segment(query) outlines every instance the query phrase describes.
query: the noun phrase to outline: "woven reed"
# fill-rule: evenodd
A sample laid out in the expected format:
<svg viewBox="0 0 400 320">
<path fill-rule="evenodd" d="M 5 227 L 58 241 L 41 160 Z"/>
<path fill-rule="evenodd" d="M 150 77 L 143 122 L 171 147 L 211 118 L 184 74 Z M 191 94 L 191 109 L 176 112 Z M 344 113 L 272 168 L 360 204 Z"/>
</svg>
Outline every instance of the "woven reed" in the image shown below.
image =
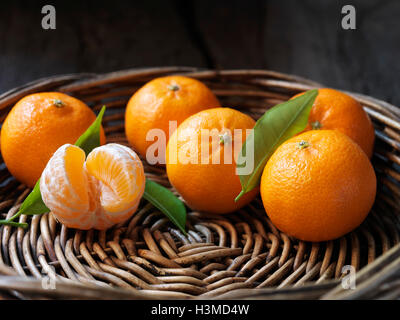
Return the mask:
<svg viewBox="0 0 400 320">
<path fill-rule="evenodd" d="M 400 281 L 396 279 L 400 257 L 399 208 L 400 182 L 400 109 L 382 101 L 367 96 L 349 93 L 364 105 L 376 128 L 376 147 L 372 160 L 378 176 L 378 192 L 376 202 L 366 221 L 356 230 L 342 238 L 324 243 L 308 243 L 294 239 L 278 231 L 267 218 L 259 197 L 246 207 L 231 215 L 218 216 L 189 211 L 187 227 L 189 231 L 187 238 L 150 204 L 143 200 L 137 213 L 128 221 L 104 232 L 71 230 L 60 225 L 51 214 L 31 217 L 21 215 L 20 222 L 28 222 L 31 226 L 26 230 L 5 226 L 0 227 L 0 289 L 3 297 L 32 298 L 44 297 L 61 298 L 117 299 L 214 298 L 296 299 L 303 298 L 395 298 L 400 296 Z M 257 119 L 270 107 L 287 99 L 298 92 L 321 86 L 314 82 L 294 76 L 263 70 L 229 70 L 225 71 L 199 70 L 192 68 L 169 67 L 163 68 L 129 70 L 102 75 L 79 74 L 51 77 L 33 82 L 0 95 L 0 121 L 2 122 L 13 104 L 27 94 L 43 91 L 62 91 L 81 99 L 97 111 L 105 104 L 108 108 L 103 122 L 108 141 L 128 145 L 124 132 L 124 111 L 128 99 L 139 87 L 152 78 L 172 74 L 182 74 L 202 80 L 215 92 L 223 106 L 232 106 Z M 30 190 L 12 178 L 1 159 L 0 176 L 0 207 L 3 218 L 12 216 Z M 340 285 L 343 265 L 353 265 L 357 272 L 357 290 L 343 290 Z M 144 165 L 147 177 L 171 188 L 163 168 Z M 54 281 L 57 289 L 51 290 L 42 285 Z"/>
</svg>

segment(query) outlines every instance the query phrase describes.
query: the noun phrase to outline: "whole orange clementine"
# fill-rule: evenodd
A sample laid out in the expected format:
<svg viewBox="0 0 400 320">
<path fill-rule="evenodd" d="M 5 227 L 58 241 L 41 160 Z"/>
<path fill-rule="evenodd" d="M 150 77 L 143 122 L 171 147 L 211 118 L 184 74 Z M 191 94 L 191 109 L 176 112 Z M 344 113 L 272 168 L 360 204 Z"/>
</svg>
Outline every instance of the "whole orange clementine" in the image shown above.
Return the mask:
<svg viewBox="0 0 400 320">
<path fill-rule="evenodd" d="M 342 92 L 328 88 L 323 88 L 318 90 L 318 95 L 316 98 L 310 113 L 308 126 L 305 130 L 320 129 L 337 130 L 345 134 L 355 141 L 364 151 L 370 158 L 372 155 L 375 136 L 373 125 L 368 115 L 359 102 L 350 96 Z M 302 95 L 298 94 L 292 98 Z"/>
<path fill-rule="evenodd" d="M 170 137 L 167 147 L 166 155 L 167 163 L 166 167 L 169 180 L 191 208 L 196 210 L 219 214 L 229 213 L 242 207 L 251 201 L 258 192 L 258 188 L 244 195 L 237 203 L 234 199 L 241 192 L 241 185 L 239 177 L 236 173 L 236 164 L 235 160 L 248 133 L 245 129 L 252 129 L 256 122 L 250 117 L 236 110 L 228 108 L 214 108 L 199 112 L 186 119 Z"/>
<path fill-rule="evenodd" d="M 292 236 L 305 241 L 323 241 L 337 238 L 349 232 L 361 224 L 366 217 L 373 204 L 376 193 L 376 177 L 372 166 L 367 156 L 357 144 L 341 132 L 333 130 L 312 130 L 291 138 L 280 146 L 269 159 L 264 169 L 261 180 L 260 189 L 263 205 L 273 224 L 279 229 Z"/>
<path fill-rule="evenodd" d="M 73 144 L 85 131 L 92 123 L 96 117 L 93 111 L 84 103 L 77 99 L 62 93 L 56 92 L 44 92 L 29 95 L 23 98 L 15 105 L 7 116 L 1 130 L 1 151 L 5 164 L 12 175 L 21 182 L 30 187 L 33 187 L 40 176 L 48 161 L 56 150 L 64 144 L 69 143 Z M 101 135 L 101 143 L 105 144 L 105 136 L 102 128 Z"/>
<path fill-rule="evenodd" d="M 127 138 L 132 147 L 143 156 L 146 156 L 147 148 L 155 142 L 146 140 L 148 132 L 152 129 L 161 129 L 165 134 L 167 143 L 169 135 L 173 133 L 169 131 L 169 121 L 176 121 L 178 126 L 188 117 L 198 112 L 206 109 L 220 106 L 219 102 L 211 90 L 198 80 L 182 76 L 168 76 L 157 78 L 147 83 L 134 94 L 128 102 L 125 117 L 125 130 Z M 164 153 L 162 156 L 162 162 L 165 163 Z"/>
</svg>

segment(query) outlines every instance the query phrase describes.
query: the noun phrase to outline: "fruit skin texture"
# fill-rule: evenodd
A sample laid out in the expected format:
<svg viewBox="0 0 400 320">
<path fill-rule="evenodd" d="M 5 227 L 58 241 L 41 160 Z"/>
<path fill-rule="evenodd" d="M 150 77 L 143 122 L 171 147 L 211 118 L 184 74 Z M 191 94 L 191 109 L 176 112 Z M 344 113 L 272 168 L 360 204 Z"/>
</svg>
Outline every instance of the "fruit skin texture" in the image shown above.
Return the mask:
<svg viewBox="0 0 400 320">
<path fill-rule="evenodd" d="M 200 112 L 186 119 L 178 128 L 171 137 L 167 146 L 167 163 L 166 167 L 168 177 L 171 183 L 193 210 L 203 211 L 218 214 L 230 213 L 242 207 L 251 201 L 258 194 L 258 188 L 244 195 L 238 202 L 233 201 L 242 189 L 239 177 L 236 173 L 235 155 L 241 148 L 241 143 L 236 151 L 233 147 L 230 163 L 226 163 L 224 155 L 224 149 L 229 147 L 228 143 L 234 144 L 240 136 L 242 144 L 246 138 L 246 129 L 252 129 L 256 122 L 250 117 L 238 111 L 228 108 L 215 108 Z M 216 140 L 221 141 L 218 133 L 223 133 L 222 129 L 230 129 L 233 134 L 235 129 L 243 129 L 233 136 L 227 137 L 224 144 L 217 143 L 213 152 L 211 138 L 208 142 L 209 150 L 209 164 L 205 164 L 201 152 L 201 129 L 216 129 Z M 191 148 L 200 150 L 192 159 L 199 163 L 186 163 L 179 157 L 179 153 Z M 212 155 L 221 160 L 219 164 L 213 163 Z M 173 154 L 177 155 L 175 160 Z"/>
<path fill-rule="evenodd" d="M 349 232 L 361 224 L 366 217 L 373 204 L 376 193 L 376 175 L 368 158 L 358 145 L 345 135 L 338 131 L 330 130 L 312 130 L 292 138 L 279 146 L 267 163 L 261 178 L 260 191 L 264 207 L 273 224 L 282 231 L 300 240 L 317 242 L 335 239 Z M 306 146 L 299 148 L 299 142 L 306 141 Z"/>
<path fill-rule="evenodd" d="M 219 107 L 220 103 L 212 92 L 201 82 L 195 79 L 182 76 L 168 76 L 155 79 L 147 83 L 134 94 L 128 102 L 125 117 L 125 130 L 127 138 L 132 147 L 145 158 L 147 148 L 155 142 L 153 141 L 146 141 L 146 136 L 149 130 L 154 129 L 161 129 L 165 133 L 167 142 L 169 135 L 169 121 L 177 121 L 177 127 L 188 117 L 200 111 L 210 108 Z"/>
<path fill-rule="evenodd" d="M 33 187 L 40 176 L 50 158 L 57 149 L 64 144 L 69 143 L 73 144 L 85 131 L 92 123 L 96 117 L 93 111 L 84 103 L 77 99 L 62 93 L 54 92 L 44 92 L 29 95 L 20 100 L 12 109 L 5 119 L 1 132 L 1 151 L 6 165 L 11 174 L 18 180 L 28 186 Z M 101 129 L 101 144 L 105 143 L 104 129 Z"/>
<path fill-rule="evenodd" d="M 84 230 L 93 229 L 104 230 L 117 223 L 125 221 L 136 211 L 145 188 L 145 176 L 142 163 L 134 151 L 127 147 L 117 144 L 109 144 L 93 149 L 85 160 L 85 152 L 77 146 L 66 144 L 59 148 L 54 154 L 44 169 L 40 182 L 40 188 L 43 201 L 59 221 L 68 227 Z"/>
<path fill-rule="evenodd" d="M 308 125 L 305 130 L 312 130 L 315 125 L 322 125 L 319 129 L 330 130 L 337 130 L 345 134 L 355 141 L 364 151 L 370 159 L 372 155 L 375 136 L 374 127 L 368 115 L 358 101 L 346 94 L 336 90 L 328 88 L 323 88 L 318 90 L 318 95 L 314 103 L 310 113 Z M 298 94 L 292 98 L 302 95 Z"/>
</svg>

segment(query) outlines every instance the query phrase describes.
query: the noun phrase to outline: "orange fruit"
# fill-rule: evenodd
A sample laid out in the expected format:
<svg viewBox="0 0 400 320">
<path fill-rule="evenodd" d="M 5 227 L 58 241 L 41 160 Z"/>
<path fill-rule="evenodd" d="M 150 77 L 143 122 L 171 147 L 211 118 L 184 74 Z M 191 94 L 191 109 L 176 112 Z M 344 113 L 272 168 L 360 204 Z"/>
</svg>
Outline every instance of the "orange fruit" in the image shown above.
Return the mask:
<svg viewBox="0 0 400 320">
<path fill-rule="evenodd" d="M 263 205 L 273 224 L 282 231 L 298 239 L 308 241 L 323 241 L 337 238 L 349 232 L 361 224 L 366 217 L 373 204 L 376 193 L 376 176 L 368 157 L 356 143 L 341 132 L 333 130 L 312 130 L 294 137 L 279 146 L 268 161 L 264 169 L 261 180 L 260 189 Z"/>
<path fill-rule="evenodd" d="M 136 210 L 144 192 L 145 182 L 145 176 L 142 163 L 136 153 L 129 148 L 118 144 L 109 144 L 93 149 L 85 161 L 85 153 L 81 148 L 66 143 L 56 151 L 46 166 L 41 177 L 40 184 L 41 195 L 46 206 L 50 209 L 57 219 L 68 227 L 85 230 L 93 228 L 100 230 L 106 229 L 117 223 L 127 220 Z"/>
<path fill-rule="evenodd" d="M 373 125 L 368 115 L 359 102 L 350 96 L 337 90 L 326 88 L 318 89 L 318 93 L 310 113 L 308 126 L 306 130 L 318 129 L 337 130 L 345 134 L 355 141 L 364 151 L 370 159 L 371 155 L 372 157 L 375 135 Z M 302 93 L 293 97 L 292 99 L 302 94 Z"/>
<path fill-rule="evenodd" d="M 236 164 L 235 160 L 248 133 L 245 129 L 252 129 L 256 122 L 250 117 L 238 111 L 228 108 L 214 108 L 199 112 L 185 120 L 171 136 L 167 146 L 166 156 L 167 160 L 166 168 L 168 177 L 171 183 L 193 210 L 204 211 L 219 214 L 227 213 L 237 210 L 251 201 L 257 193 L 256 189 L 244 195 L 238 202 L 233 201 L 242 189 L 239 177 L 236 173 Z M 201 134 L 209 129 L 210 136 L 206 140 Z"/>
<path fill-rule="evenodd" d="M 166 139 L 163 150 L 158 150 L 161 152 L 162 164 L 165 164 L 165 149 L 169 134 L 173 134 L 169 130 L 169 121 L 176 121 L 178 126 L 188 117 L 198 112 L 208 108 L 219 107 L 220 103 L 212 92 L 202 83 L 198 80 L 182 76 L 168 76 L 155 79 L 147 83 L 134 94 L 128 102 L 125 117 L 125 129 L 127 138 L 132 147 L 144 157 L 148 148 L 155 141 L 146 141 L 146 136 L 151 129 L 161 129 L 165 134 Z"/>
<path fill-rule="evenodd" d="M 77 99 L 62 93 L 54 92 L 44 92 L 29 95 L 23 98 L 15 105 L 7 116 L 1 130 L 1 152 L 6 165 L 11 174 L 18 180 L 28 186 L 33 187 L 37 181 L 50 158 L 57 149 L 64 144 L 69 143 L 73 144 L 85 131 L 92 123 L 96 117 L 92 110 L 84 103 Z M 102 128 L 101 135 L 101 143 L 105 144 L 105 136 Z"/>
</svg>

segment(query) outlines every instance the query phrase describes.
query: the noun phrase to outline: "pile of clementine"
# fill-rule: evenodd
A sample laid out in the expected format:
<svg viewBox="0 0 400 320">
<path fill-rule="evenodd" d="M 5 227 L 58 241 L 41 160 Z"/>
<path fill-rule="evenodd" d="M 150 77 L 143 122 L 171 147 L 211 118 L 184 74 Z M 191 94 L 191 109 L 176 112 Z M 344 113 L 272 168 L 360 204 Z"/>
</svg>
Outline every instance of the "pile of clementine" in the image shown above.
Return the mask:
<svg viewBox="0 0 400 320">
<path fill-rule="evenodd" d="M 251 117 L 231 108 L 222 108 L 217 98 L 206 85 L 197 80 L 181 76 L 170 76 L 155 79 L 147 83 L 132 96 L 127 105 L 125 117 L 125 133 L 133 149 L 115 144 L 100 146 L 86 156 L 83 150 L 73 144 L 95 119 L 95 115 L 83 102 L 61 93 L 41 93 L 28 96 L 19 101 L 6 118 L 1 131 L 1 151 L 8 169 L 19 180 L 31 188 L 41 176 L 40 187 L 43 200 L 61 222 L 70 227 L 82 229 L 105 229 L 130 217 L 136 210 L 144 191 L 145 179 L 142 162 L 134 151 L 147 158 L 155 143 L 154 132 L 163 132 L 166 137 L 158 152 L 159 165 L 165 164 L 169 180 L 191 209 L 216 214 L 225 214 L 233 212 L 248 204 L 260 193 L 266 213 L 278 229 L 292 236 L 305 241 L 322 241 L 338 238 L 360 225 L 372 207 L 376 191 L 376 177 L 370 161 L 374 142 L 374 129 L 368 116 L 359 103 L 347 94 L 331 89 L 320 89 L 311 111 L 307 128 L 301 133 L 280 145 L 265 165 L 259 186 L 235 201 L 242 188 L 236 169 L 238 154 L 255 122 Z M 103 130 L 100 142 L 106 142 Z"/>
<path fill-rule="evenodd" d="M 370 162 L 374 141 L 374 129 L 367 114 L 356 100 L 341 92 L 331 89 L 320 89 L 311 110 L 306 131 L 282 144 L 269 159 L 263 172 L 260 187 L 262 200 L 266 211 L 272 222 L 281 230 L 299 239 L 309 241 L 321 241 L 335 239 L 349 232 L 361 224 L 368 214 L 374 202 L 376 193 L 376 175 Z"/>
</svg>

